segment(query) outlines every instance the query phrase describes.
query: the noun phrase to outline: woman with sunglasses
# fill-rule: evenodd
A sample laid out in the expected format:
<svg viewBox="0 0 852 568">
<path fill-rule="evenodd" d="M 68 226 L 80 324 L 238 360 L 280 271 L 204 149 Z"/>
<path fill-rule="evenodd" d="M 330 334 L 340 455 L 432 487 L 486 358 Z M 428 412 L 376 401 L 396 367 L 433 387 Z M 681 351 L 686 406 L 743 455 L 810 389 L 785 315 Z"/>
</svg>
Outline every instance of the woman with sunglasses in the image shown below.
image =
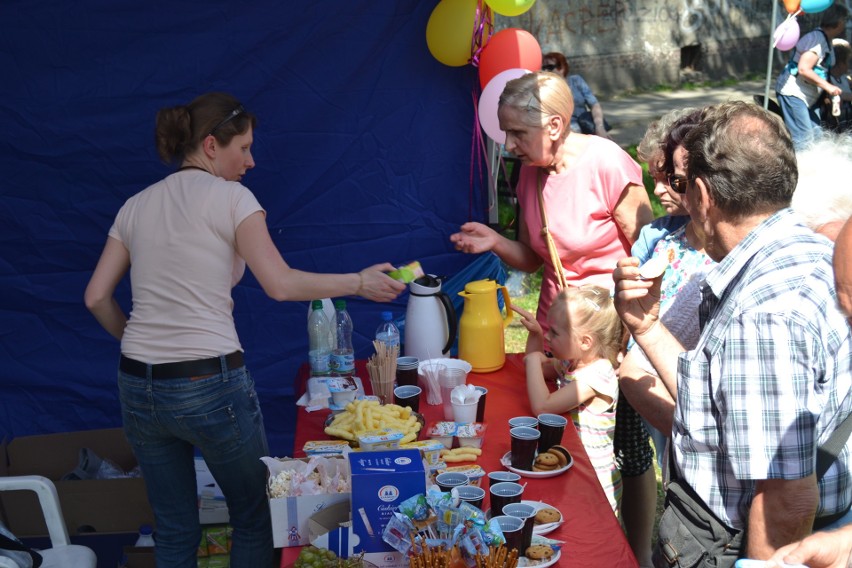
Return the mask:
<svg viewBox="0 0 852 568">
<path fill-rule="evenodd" d="M 672 111 L 649 129 L 639 147 L 639 158 L 646 160 L 655 182 L 655 193 L 668 214 L 644 228 L 631 252 L 643 264 L 653 257 L 661 256 L 669 261 L 661 286 L 660 318 L 687 349 L 697 344 L 699 334 L 698 305 L 700 298 L 698 283 L 715 263 L 706 255 L 699 225 L 691 221 L 683 202 L 688 180 L 684 175 L 686 154 L 681 144 L 688 133 L 701 121 L 706 109 L 690 109 L 686 111 Z M 656 509 L 657 490 L 649 438 L 653 439 L 659 463 L 662 467 L 667 441 L 671 434 L 675 397 L 668 392 L 642 350 L 631 341 L 619 369 L 620 397 L 616 420 L 615 449 L 623 480 L 623 518 L 626 534 L 640 566 L 651 566 L 651 539 Z M 637 419 L 637 411 L 645 421 L 644 427 Z"/>
<path fill-rule="evenodd" d="M 607 138 L 611 138 L 608 132 L 611 128 L 605 119 L 601 105 L 581 75 L 575 74 L 569 74 L 570 67 L 565 56 L 558 52 L 551 52 L 544 55 L 542 61 L 542 70 L 557 73 L 564 77 L 571 91 L 574 102 L 574 109 L 571 120 L 571 127 L 574 132 L 580 132 L 586 134 L 593 134 Z"/>
<path fill-rule="evenodd" d="M 653 217 L 639 166 L 625 151 L 612 141 L 599 137 L 572 132 L 570 122 L 573 106 L 570 92 L 564 80 L 554 73 L 540 72 L 528 74 L 508 82 L 499 100 L 498 115 L 500 126 L 506 133 L 505 148 L 522 162 L 517 189 L 520 213 L 517 241 L 507 238 L 481 223 L 465 223 L 459 232 L 450 237 L 457 250 L 468 253 L 492 251 L 513 268 L 527 272 L 534 272 L 544 265 L 543 277 L 536 319 L 546 333 L 548 327 L 547 312 L 560 287 L 593 284 L 609 289 L 613 287 L 612 272 L 618 260 L 627 255 L 642 226 L 650 222 Z"/>
<path fill-rule="evenodd" d="M 87 306 L 105 330 L 122 342 L 118 381 L 124 427 L 140 466 L 156 521 L 156 564 L 162 568 L 194 568 L 201 535 L 198 512 L 194 451 L 198 448 L 226 498 L 233 533 L 230 566 L 237 568 L 272 567 L 273 549 L 270 513 L 265 490 L 266 468 L 259 458 L 268 455 L 264 424 L 252 378 L 244 365 L 242 348 L 235 329 L 231 292 L 248 266 L 268 296 L 276 300 L 298 300 L 355 294 L 376 301 L 391 301 L 406 287 L 383 273 L 395 267 L 382 263 L 353 274 L 315 274 L 289 268 L 275 246 L 266 227 L 265 212 L 254 196 L 240 181 L 255 164 L 251 151 L 256 120 L 233 96 L 208 92 L 184 106 L 161 109 L 156 118 L 156 146 L 163 161 L 180 165 L 177 171 L 130 198 L 119 211 L 84 297 Z M 112 294 L 129 269 L 133 306 L 128 319 Z"/>
</svg>

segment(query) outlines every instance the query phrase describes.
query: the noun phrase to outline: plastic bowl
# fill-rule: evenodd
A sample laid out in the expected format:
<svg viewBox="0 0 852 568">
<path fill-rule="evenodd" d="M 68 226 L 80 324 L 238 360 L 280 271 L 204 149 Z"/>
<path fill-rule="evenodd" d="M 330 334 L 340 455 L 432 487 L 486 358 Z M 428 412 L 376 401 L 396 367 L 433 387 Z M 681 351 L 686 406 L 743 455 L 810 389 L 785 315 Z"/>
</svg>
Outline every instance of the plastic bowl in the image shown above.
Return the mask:
<svg viewBox="0 0 852 568">
<path fill-rule="evenodd" d="M 424 372 L 424 366 L 427 367 L 434 364 L 442 364 L 449 368 L 458 368 L 463 370 L 467 374 L 471 372 L 472 366 L 469 362 L 460 359 L 446 358 L 434 358 L 425 360 L 419 362 L 418 367 L 418 373 L 423 376 Z"/>
</svg>

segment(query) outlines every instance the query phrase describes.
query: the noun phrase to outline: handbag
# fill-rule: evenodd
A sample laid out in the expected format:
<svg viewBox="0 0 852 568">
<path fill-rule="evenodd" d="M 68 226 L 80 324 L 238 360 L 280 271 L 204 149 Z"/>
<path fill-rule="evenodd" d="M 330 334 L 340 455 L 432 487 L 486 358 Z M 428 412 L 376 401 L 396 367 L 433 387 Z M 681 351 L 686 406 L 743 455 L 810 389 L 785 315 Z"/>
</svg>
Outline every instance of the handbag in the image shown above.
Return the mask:
<svg viewBox="0 0 852 568">
<path fill-rule="evenodd" d="M 704 565 L 722 568 L 732 568 L 743 550 L 746 537 L 745 530 L 739 531 L 728 527 L 720 521 L 688 484 L 679 479 L 672 479 L 668 484 L 665 509 L 659 524 L 659 542 L 653 552 L 654 566 L 661 567 L 693 568 Z M 833 431 L 826 443 L 817 448 L 816 479 L 820 480 L 844 448 L 852 430 L 852 413 Z M 814 520 L 815 531 L 843 517 L 849 511 L 849 506 L 844 511 Z M 672 464 L 669 471 L 676 471 Z"/>
<path fill-rule="evenodd" d="M 555 272 L 557 281 L 557 287 L 560 291 L 568 286 L 567 285 L 561 260 L 556 249 L 556 246 L 548 227 L 548 222 L 543 199 L 543 190 L 542 175 L 540 170 L 537 175 L 538 196 L 542 225 L 541 233 L 545 238 L 549 252 L 550 260 Z"/>
</svg>

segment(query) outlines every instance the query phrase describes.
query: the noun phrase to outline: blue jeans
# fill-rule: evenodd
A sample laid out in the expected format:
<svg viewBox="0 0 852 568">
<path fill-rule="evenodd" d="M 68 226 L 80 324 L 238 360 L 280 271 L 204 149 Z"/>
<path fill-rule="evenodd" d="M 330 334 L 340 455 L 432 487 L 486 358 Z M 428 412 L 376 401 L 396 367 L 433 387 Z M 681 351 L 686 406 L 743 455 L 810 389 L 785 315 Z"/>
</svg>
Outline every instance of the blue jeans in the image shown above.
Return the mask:
<svg viewBox="0 0 852 568">
<path fill-rule="evenodd" d="M 776 93 L 783 115 L 785 125 L 790 133 L 795 149 L 800 150 L 815 138 L 820 133 L 820 118 L 818 112 L 814 109 L 809 108 L 803 100 L 793 96 L 781 95 Z"/>
<path fill-rule="evenodd" d="M 201 539 L 194 460 L 194 446 L 200 450 L 211 472 L 225 495 L 233 533 L 230 565 L 235 568 L 271 567 L 273 562 L 273 545 L 270 512 L 266 495 L 266 467 L 259 458 L 268 454 L 264 424 L 253 382 L 245 367 L 194 379 L 189 378 L 152 380 L 119 372 L 118 380 L 124 427 L 142 471 L 157 527 L 155 553 L 158 568 L 196 568 L 197 550 Z"/>
</svg>

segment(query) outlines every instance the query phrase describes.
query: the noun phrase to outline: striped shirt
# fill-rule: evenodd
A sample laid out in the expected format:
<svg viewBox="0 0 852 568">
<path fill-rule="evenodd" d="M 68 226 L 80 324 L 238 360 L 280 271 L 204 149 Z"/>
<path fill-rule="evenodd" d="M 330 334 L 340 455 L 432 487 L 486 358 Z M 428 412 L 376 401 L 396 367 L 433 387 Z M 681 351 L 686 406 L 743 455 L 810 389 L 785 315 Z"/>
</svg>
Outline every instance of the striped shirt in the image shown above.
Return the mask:
<svg viewBox="0 0 852 568">
<path fill-rule="evenodd" d="M 737 530 L 746 526 L 757 479 L 800 479 L 815 472 L 816 450 L 852 410 L 852 365 L 850 329 L 835 302 L 831 242 L 797 222 L 788 208 L 770 217 L 749 234 L 709 274 L 702 288 L 702 302 L 699 312 L 703 332 L 696 348 L 678 356 L 678 393 L 672 437 L 677 470 L 722 522 Z M 816 517 L 826 516 L 844 510 L 851 498 L 849 442 L 819 484 L 820 501 Z"/>
<path fill-rule="evenodd" d="M 614 511 L 617 512 L 622 492 L 622 482 L 621 473 L 616 464 L 614 454 L 615 412 L 618 393 L 618 380 L 612 365 L 607 359 L 601 359 L 589 365 L 563 375 L 567 381 L 578 380 L 613 401 L 603 410 L 593 410 L 589 406 L 594 399 L 571 410 L 570 415 L 603 489 Z"/>
</svg>

